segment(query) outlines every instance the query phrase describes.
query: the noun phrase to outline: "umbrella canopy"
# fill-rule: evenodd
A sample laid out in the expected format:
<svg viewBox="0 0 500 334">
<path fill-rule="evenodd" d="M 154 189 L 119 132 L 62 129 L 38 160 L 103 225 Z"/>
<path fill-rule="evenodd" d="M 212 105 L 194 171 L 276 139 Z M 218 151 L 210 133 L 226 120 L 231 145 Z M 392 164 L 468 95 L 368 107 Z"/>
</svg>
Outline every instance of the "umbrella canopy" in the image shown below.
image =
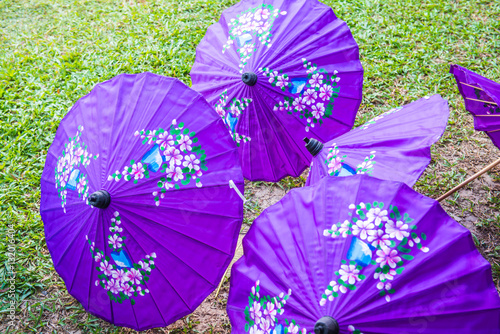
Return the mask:
<svg viewBox="0 0 500 334">
<path fill-rule="evenodd" d="M 325 142 L 350 130 L 353 126 L 362 95 L 363 69 L 360 62 L 358 47 L 346 23 L 336 17 L 331 8 L 315 0 L 300 0 L 296 1 L 270 0 L 265 3 L 255 0 L 245 0 L 224 11 L 219 22 L 209 27 L 205 36 L 197 48 L 196 59 L 191 72 L 193 88 L 203 94 L 223 119 L 234 139 L 238 143 L 244 177 L 251 180 L 277 181 L 288 175 L 296 177 L 309 165 L 311 158 L 307 151 L 299 141 L 307 134 Z"/>
<path fill-rule="evenodd" d="M 178 80 L 148 73 L 133 75 L 121 75 L 98 85 L 87 95 L 80 99 L 63 119 L 48 153 L 41 181 L 41 214 L 44 224 L 46 241 L 56 270 L 64 281 L 69 293 L 77 299 L 87 311 L 116 325 L 130 327 L 138 330 L 167 325 L 193 311 L 216 287 L 233 256 L 243 216 L 243 203 L 229 184 L 231 180 L 243 191 L 243 179 L 236 146 L 228 134 L 223 122 L 203 98 Z"/>
<path fill-rule="evenodd" d="M 308 143 L 307 148 L 317 148 L 310 151 L 315 154 L 306 185 L 313 184 L 326 175 L 339 176 L 348 176 L 356 174 L 367 174 L 382 179 L 403 182 L 411 186 L 416 182 L 431 160 L 430 146 L 439 139 L 445 130 L 449 114 L 448 102 L 437 95 L 430 97 L 423 98 L 402 107 L 392 109 L 380 115 L 351 131 L 326 143 L 321 150 L 321 144 Z"/>
<path fill-rule="evenodd" d="M 500 84 L 458 65 L 451 65 L 450 72 L 454 75 L 460 92 L 464 99 L 466 110 L 473 114 L 474 118 L 474 125 L 476 130 L 486 132 L 496 146 L 500 148 Z"/>
<path fill-rule="evenodd" d="M 491 266 L 478 252 L 469 231 L 450 218 L 436 201 L 419 194 L 403 183 L 379 180 L 364 174 L 345 178 L 325 177 L 313 186 L 291 190 L 282 200 L 267 209 L 255 221 L 243 241 L 244 255 L 232 268 L 231 287 L 227 308 L 234 333 L 298 333 L 335 334 L 426 333 L 430 334 L 453 333 L 500 333 L 500 300 L 491 276 Z"/>
</svg>

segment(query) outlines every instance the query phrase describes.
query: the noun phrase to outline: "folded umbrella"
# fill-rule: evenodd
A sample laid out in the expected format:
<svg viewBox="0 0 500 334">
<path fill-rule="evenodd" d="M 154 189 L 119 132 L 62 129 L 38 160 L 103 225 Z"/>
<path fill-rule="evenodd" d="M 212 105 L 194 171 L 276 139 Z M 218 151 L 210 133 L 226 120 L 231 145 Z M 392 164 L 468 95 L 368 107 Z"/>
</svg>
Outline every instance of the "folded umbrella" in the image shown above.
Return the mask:
<svg viewBox="0 0 500 334">
<path fill-rule="evenodd" d="M 41 181 L 41 214 L 44 224 L 46 241 L 56 270 L 64 281 L 69 293 L 77 299 L 87 311 L 116 325 L 142 330 L 167 325 L 193 311 L 216 287 L 233 256 L 243 217 L 242 201 L 230 186 L 243 190 L 243 180 L 236 147 L 220 118 L 200 95 L 176 79 L 148 73 L 132 75 L 120 75 L 95 87 L 90 93 L 79 100 L 62 120 L 48 153 Z"/>
<path fill-rule="evenodd" d="M 280 201 L 267 209 L 255 221 L 243 241 L 244 255 L 232 268 L 231 285 L 227 309 L 234 333 L 271 334 L 296 333 L 339 334 L 465 333 L 497 334 L 500 330 L 500 298 L 491 277 L 491 266 L 480 254 L 476 248 L 470 232 L 450 218 L 436 201 L 419 194 L 403 183 L 379 180 L 367 175 L 355 175 L 343 178 L 325 177 L 313 186 L 293 189 Z"/>
<path fill-rule="evenodd" d="M 454 75 L 459 91 L 464 99 L 466 110 L 472 114 L 474 118 L 474 126 L 476 130 L 485 132 L 490 138 L 495 146 L 500 148 L 500 84 L 458 65 L 451 65 L 450 72 Z M 500 158 L 481 170 L 438 198 L 439 201 L 443 200 L 452 194 L 491 169 L 500 164 Z"/>
<path fill-rule="evenodd" d="M 367 174 L 382 179 L 403 182 L 411 186 L 416 182 L 431 160 L 430 146 L 442 136 L 446 128 L 449 114 L 448 102 L 438 95 L 430 97 L 423 98 L 402 107 L 392 109 L 378 116 L 355 129 L 330 141 L 324 145 L 314 139 L 307 140 L 307 148 L 314 155 L 306 185 L 313 184 L 326 175 L 337 176 L 348 176 L 356 174 Z"/>
<path fill-rule="evenodd" d="M 196 59 L 191 72 L 193 88 L 203 94 L 224 121 L 238 145 L 244 177 L 251 180 L 277 181 L 288 175 L 297 177 L 309 165 L 311 158 L 307 151 L 299 141 L 308 134 L 325 142 L 352 129 L 361 100 L 363 73 L 357 45 L 346 23 L 336 17 L 331 8 L 315 0 L 284 1 L 275 0 L 264 3 L 254 0 L 245 0 L 224 11 L 219 22 L 209 27 L 205 36 L 197 48 Z"/>
</svg>

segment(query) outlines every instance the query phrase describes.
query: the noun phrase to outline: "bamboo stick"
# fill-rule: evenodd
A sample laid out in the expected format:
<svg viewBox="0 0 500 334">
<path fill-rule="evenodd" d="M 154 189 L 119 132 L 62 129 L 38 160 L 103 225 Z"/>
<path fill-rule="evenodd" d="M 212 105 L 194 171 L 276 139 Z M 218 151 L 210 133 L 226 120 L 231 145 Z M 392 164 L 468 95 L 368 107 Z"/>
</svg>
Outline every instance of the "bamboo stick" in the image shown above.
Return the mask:
<svg viewBox="0 0 500 334">
<path fill-rule="evenodd" d="M 219 284 L 217 289 L 215 298 L 217 298 L 219 294 L 221 288 L 223 284 L 227 274 L 229 270 L 232 267 L 231 262 L 226 269 L 222 278 Z M 239 248 L 242 246 L 242 240 L 241 240 L 239 241 L 238 242 L 237 247 L 236 247 L 233 259 L 237 256 Z"/>
<path fill-rule="evenodd" d="M 480 171 L 461 183 L 444 194 L 436 199 L 437 201 L 441 201 L 445 199 L 458 190 L 462 188 L 469 183 L 485 173 L 490 170 L 496 166 L 500 164 L 500 158 L 495 161 L 484 168 Z"/>
<path fill-rule="evenodd" d="M 476 99 L 465 97 L 466 99 L 474 101 L 482 102 L 487 104 L 498 105 L 497 103 L 490 101 L 488 101 Z"/>
<path fill-rule="evenodd" d="M 484 90 L 479 87 L 474 86 L 463 82 L 460 82 L 460 84 L 464 84 L 463 85 L 471 87 L 477 89 L 482 90 Z"/>
</svg>

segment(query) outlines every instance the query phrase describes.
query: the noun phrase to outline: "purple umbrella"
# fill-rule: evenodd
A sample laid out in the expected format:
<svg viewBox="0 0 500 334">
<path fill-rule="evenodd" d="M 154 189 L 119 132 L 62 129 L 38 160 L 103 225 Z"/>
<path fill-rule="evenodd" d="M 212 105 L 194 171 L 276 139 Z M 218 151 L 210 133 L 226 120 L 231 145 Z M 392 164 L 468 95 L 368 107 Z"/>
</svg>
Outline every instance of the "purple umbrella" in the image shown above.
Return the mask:
<svg viewBox="0 0 500 334">
<path fill-rule="evenodd" d="M 460 92 L 464 99 L 466 110 L 473 114 L 474 118 L 474 125 L 476 130 L 486 132 L 496 146 L 500 148 L 500 84 L 467 69 L 457 65 L 451 65 L 450 72 L 454 75 Z"/>
<path fill-rule="evenodd" d="M 447 101 L 436 95 L 429 98 L 422 98 L 403 107 L 392 109 L 378 116 L 355 129 L 323 145 L 313 139 L 308 142 L 307 147 L 314 156 L 306 185 L 313 184 L 326 175 L 339 176 L 348 176 L 356 174 L 368 174 L 381 179 L 403 182 L 411 186 L 416 182 L 431 160 L 430 146 L 440 138 L 446 128 L 449 112 Z"/>
<path fill-rule="evenodd" d="M 500 84 L 477 74 L 467 69 L 457 65 L 451 65 L 450 71 L 455 77 L 460 93 L 464 99 L 466 110 L 470 112 L 474 117 L 474 126 L 476 130 L 485 132 L 490 138 L 495 146 L 500 147 Z M 438 201 L 443 200 L 475 179 L 500 164 L 500 158 L 499 158 L 472 176 L 438 198 Z"/>
<path fill-rule="evenodd" d="M 358 47 L 346 23 L 336 17 L 331 8 L 315 0 L 284 1 L 280 0 L 269 1 L 265 4 L 256 0 L 246 0 L 224 11 L 219 22 L 210 27 L 197 49 L 196 60 L 191 72 L 193 88 L 203 94 L 223 119 L 229 131 L 238 145 L 244 177 L 251 180 L 277 181 L 288 175 L 296 177 L 310 164 L 311 156 L 299 141 L 307 134 L 325 142 L 350 130 L 353 126 L 362 95 L 363 68 L 359 59 Z"/>
<path fill-rule="evenodd" d="M 87 311 L 116 325 L 142 330 L 167 325 L 193 311 L 216 287 L 233 256 L 243 217 L 243 203 L 229 184 L 243 190 L 243 179 L 236 146 L 228 134 L 223 122 L 203 98 L 178 80 L 148 73 L 133 75 L 120 75 L 95 87 L 90 93 L 79 100 L 61 122 L 48 153 L 41 181 L 41 215 L 44 222 L 46 240 L 55 268 L 65 283 L 69 293 L 77 299 Z"/>
<path fill-rule="evenodd" d="M 326 177 L 313 186 L 291 190 L 282 200 L 267 209 L 255 221 L 243 242 L 244 256 L 233 266 L 230 291 L 227 308 L 234 333 L 271 334 L 296 333 L 341 334 L 468 333 L 495 334 L 500 333 L 500 300 L 492 279 L 491 266 L 478 252 L 469 231 L 451 219 L 436 201 L 419 194 L 403 183 L 379 180 L 365 174 L 344 178 Z"/>
</svg>

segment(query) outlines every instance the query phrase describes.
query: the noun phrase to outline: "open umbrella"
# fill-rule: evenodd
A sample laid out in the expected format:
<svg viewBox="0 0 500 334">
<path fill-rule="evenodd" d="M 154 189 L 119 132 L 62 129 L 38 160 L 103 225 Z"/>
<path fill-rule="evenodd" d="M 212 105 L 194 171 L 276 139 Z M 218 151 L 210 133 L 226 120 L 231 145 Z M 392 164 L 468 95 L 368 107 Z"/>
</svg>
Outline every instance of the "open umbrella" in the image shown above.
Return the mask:
<svg viewBox="0 0 500 334">
<path fill-rule="evenodd" d="M 282 200 L 267 209 L 257 218 L 243 241 L 244 255 L 232 268 L 231 285 L 227 308 L 234 333 L 268 333 L 277 334 L 292 333 L 341 334 L 473 333 L 496 334 L 500 332 L 500 300 L 491 276 L 491 266 L 478 252 L 469 231 L 449 217 L 436 201 L 419 194 L 403 183 L 379 180 L 367 175 L 355 175 L 346 178 L 325 177 L 313 186 L 291 190 Z"/>
<path fill-rule="evenodd" d="M 214 290 L 233 256 L 243 216 L 242 202 L 231 186 L 243 189 L 243 180 L 236 147 L 220 118 L 200 95 L 176 79 L 148 73 L 133 75 L 120 75 L 95 87 L 90 93 L 79 100 L 62 120 L 48 153 L 41 181 L 41 215 L 44 222 L 46 240 L 55 268 L 65 283 L 69 293 L 77 299 L 87 311 L 116 325 L 130 327 L 138 330 L 167 325 L 192 311 Z"/>
<path fill-rule="evenodd" d="M 447 102 L 438 95 L 423 98 L 402 107 L 392 109 L 378 116 L 355 129 L 324 144 L 313 139 L 308 140 L 307 147 L 314 156 L 306 185 L 314 183 L 326 175 L 339 176 L 347 176 L 357 174 L 368 174 L 381 179 L 403 182 L 411 186 L 416 182 L 431 160 L 430 146 L 439 139 L 446 128 L 449 112 Z"/>
<path fill-rule="evenodd" d="M 346 23 L 336 17 L 331 8 L 315 0 L 302 0 L 294 1 L 272 0 L 265 3 L 255 0 L 245 0 L 224 11 L 219 22 L 209 27 L 205 36 L 197 48 L 196 59 L 191 72 L 193 88 L 203 94 L 207 100 L 221 116 L 238 145 L 244 177 L 251 180 L 277 181 L 286 176 L 298 176 L 309 165 L 311 158 L 307 151 L 299 141 L 308 134 L 325 142 L 350 130 L 353 126 L 362 95 L 363 70 L 359 58 L 358 47 Z"/>
<path fill-rule="evenodd" d="M 495 146 L 500 147 L 500 84 L 458 65 L 451 65 L 450 71 L 455 77 L 459 91 L 464 99 L 466 110 L 470 112 L 474 118 L 474 126 L 476 130 L 485 132 L 490 138 Z M 500 164 L 500 158 L 499 158 L 463 182 L 447 192 L 438 198 L 439 201 L 443 200 L 475 179 Z"/>
</svg>

